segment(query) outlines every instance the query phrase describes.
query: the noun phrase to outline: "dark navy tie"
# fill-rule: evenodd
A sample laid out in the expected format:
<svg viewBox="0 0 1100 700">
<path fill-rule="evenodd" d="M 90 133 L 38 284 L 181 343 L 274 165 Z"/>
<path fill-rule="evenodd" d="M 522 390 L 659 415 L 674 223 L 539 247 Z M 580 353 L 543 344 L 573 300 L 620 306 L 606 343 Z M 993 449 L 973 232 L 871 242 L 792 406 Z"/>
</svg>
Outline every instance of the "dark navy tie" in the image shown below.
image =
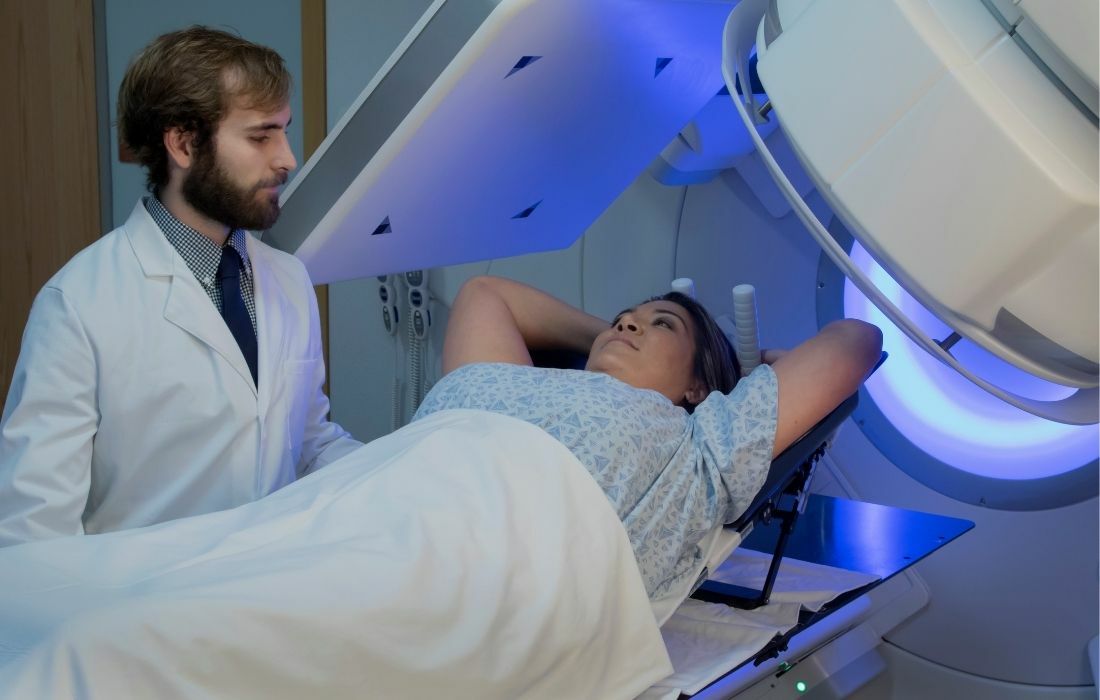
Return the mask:
<svg viewBox="0 0 1100 700">
<path fill-rule="evenodd" d="M 258 388 L 257 365 L 257 340 L 250 317 L 241 293 L 240 279 L 242 263 L 240 256 L 233 247 L 227 245 L 222 248 L 222 254 L 217 273 L 217 277 L 222 299 L 222 315 L 228 327 L 241 349 L 255 383 Z"/>
</svg>

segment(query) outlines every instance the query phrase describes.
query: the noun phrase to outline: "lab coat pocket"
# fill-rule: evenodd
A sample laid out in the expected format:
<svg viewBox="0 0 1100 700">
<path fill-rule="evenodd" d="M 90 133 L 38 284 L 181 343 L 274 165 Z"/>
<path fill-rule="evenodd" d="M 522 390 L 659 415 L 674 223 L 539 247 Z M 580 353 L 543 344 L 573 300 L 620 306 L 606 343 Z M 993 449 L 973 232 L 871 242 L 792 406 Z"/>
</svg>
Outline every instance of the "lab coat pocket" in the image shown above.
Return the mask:
<svg viewBox="0 0 1100 700">
<path fill-rule="evenodd" d="M 303 445 L 312 430 L 316 429 L 317 425 L 306 425 L 310 421 L 317 422 L 315 417 L 310 416 L 310 409 L 314 402 L 314 395 L 319 389 L 313 385 L 318 379 L 318 368 L 321 358 L 302 360 L 290 360 L 283 363 L 283 380 L 285 384 L 286 417 L 287 446 L 290 451 L 293 464 L 298 468 L 302 455 Z"/>
</svg>

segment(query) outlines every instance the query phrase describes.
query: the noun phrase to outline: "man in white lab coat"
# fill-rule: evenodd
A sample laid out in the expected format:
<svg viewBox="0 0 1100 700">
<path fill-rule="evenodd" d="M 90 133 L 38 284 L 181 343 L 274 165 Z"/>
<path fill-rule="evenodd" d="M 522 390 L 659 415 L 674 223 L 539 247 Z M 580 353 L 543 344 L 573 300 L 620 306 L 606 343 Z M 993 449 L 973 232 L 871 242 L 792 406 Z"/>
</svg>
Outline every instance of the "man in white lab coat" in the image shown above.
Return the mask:
<svg viewBox="0 0 1100 700">
<path fill-rule="evenodd" d="M 221 31 L 194 27 L 160 37 L 135 57 L 118 94 L 120 139 L 147 170 L 150 194 L 139 201 L 126 222 L 77 255 L 45 285 L 34 302 L 0 424 L 0 546 L 65 535 L 119 530 L 232 507 L 257 499 L 361 445 L 328 419 L 316 299 L 305 269 L 296 258 L 268 247 L 245 232 L 269 228 L 278 216 L 278 188 L 297 164 L 287 142 L 290 78 L 278 53 Z"/>
</svg>

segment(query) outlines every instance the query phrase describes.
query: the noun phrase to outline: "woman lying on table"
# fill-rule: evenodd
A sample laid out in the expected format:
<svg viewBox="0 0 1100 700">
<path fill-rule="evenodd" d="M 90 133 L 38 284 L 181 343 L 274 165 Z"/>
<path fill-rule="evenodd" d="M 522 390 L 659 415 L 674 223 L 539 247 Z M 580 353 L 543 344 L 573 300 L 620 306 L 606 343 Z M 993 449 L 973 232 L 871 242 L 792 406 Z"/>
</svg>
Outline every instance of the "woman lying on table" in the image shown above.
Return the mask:
<svg viewBox="0 0 1100 700">
<path fill-rule="evenodd" d="M 699 539 L 715 525 L 736 518 L 759 488 L 772 458 L 856 389 L 879 354 L 879 332 L 863 322 L 841 321 L 737 383 L 728 345 L 701 308 L 689 299 L 670 295 L 623 312 L 610 326 L 528 287 L 501 279 L 476 278 L 464 287 L 454 305 L 444 348 L 446 375 L 429 394 L 418 416 L 440 412 L 371 443 L 265 498 L 236 508 L 135 530 L 53 539 L 0 550 L 0 697 L 265 697 L 633 698 L 672 671 L 655 614 L 642 614 L 638 606 L 675 597 L 695 569 Z M 589 351 L 588 371 L 532 368 L 528 347 Z M 479 408 L 505 416 L 444 408 Z"/>
<path fill-rule="evenodd" d="M 502 413 L 536 425 L 565 445 L 595 478 L 625 526 L 650 598 L 659 597 L 699 569 L 699 540 L 716 525 L 736 520 L 764 482 L 771 460 L 857 389 L 880 356 L 882 335 L 876 327 L 857 320 L 836 321 L 791 351 L 765 353 L 764 364 L 742 380 L 730 345 L 704 308 L 689 297 L 673 292 L 621 312 L 610 324 L 528 286 L 502 278 L 478 277 L 467 282 L 456 299 L 447 328 L 443 357 L 444 376 L 426 397 L 415 418 L 446 409 L 469 408 Z M 589 354 L 585 371 L 533 368 L 530 350 L 563 349 Z"/>
</svg>

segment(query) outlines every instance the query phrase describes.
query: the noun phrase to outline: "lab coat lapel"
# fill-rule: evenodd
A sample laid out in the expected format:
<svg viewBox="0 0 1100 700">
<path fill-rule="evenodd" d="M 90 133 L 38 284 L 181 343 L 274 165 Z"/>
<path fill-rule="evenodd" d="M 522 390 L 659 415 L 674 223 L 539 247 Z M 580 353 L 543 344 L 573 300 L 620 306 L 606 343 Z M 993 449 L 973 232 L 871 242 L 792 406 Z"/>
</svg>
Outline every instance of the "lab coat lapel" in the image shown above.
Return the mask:
<svg viewBox="0 0 1100 700">
<path fill-rule="evenodd" d="M 238 372 L 255 394 L 256 389 L 243 354 L 225 322 L 204 291 L 187 268 L 184 262 L 180 260 L 173 278 L 165 310 L 165 319 L 176 325 L 213 349 Z"/>
<path fill-rule="evenodd" d="M 126 225 L 127 235 L 146 277 L 171 276 L 171 281 L 163 317 L 214 350 L 239 373 L 255 394 L 256 388 L 243 355 L 226 324 L 182 258 L 168 241 L 145 209 L 144 205 L 140 200 Z"/>
</svg>

